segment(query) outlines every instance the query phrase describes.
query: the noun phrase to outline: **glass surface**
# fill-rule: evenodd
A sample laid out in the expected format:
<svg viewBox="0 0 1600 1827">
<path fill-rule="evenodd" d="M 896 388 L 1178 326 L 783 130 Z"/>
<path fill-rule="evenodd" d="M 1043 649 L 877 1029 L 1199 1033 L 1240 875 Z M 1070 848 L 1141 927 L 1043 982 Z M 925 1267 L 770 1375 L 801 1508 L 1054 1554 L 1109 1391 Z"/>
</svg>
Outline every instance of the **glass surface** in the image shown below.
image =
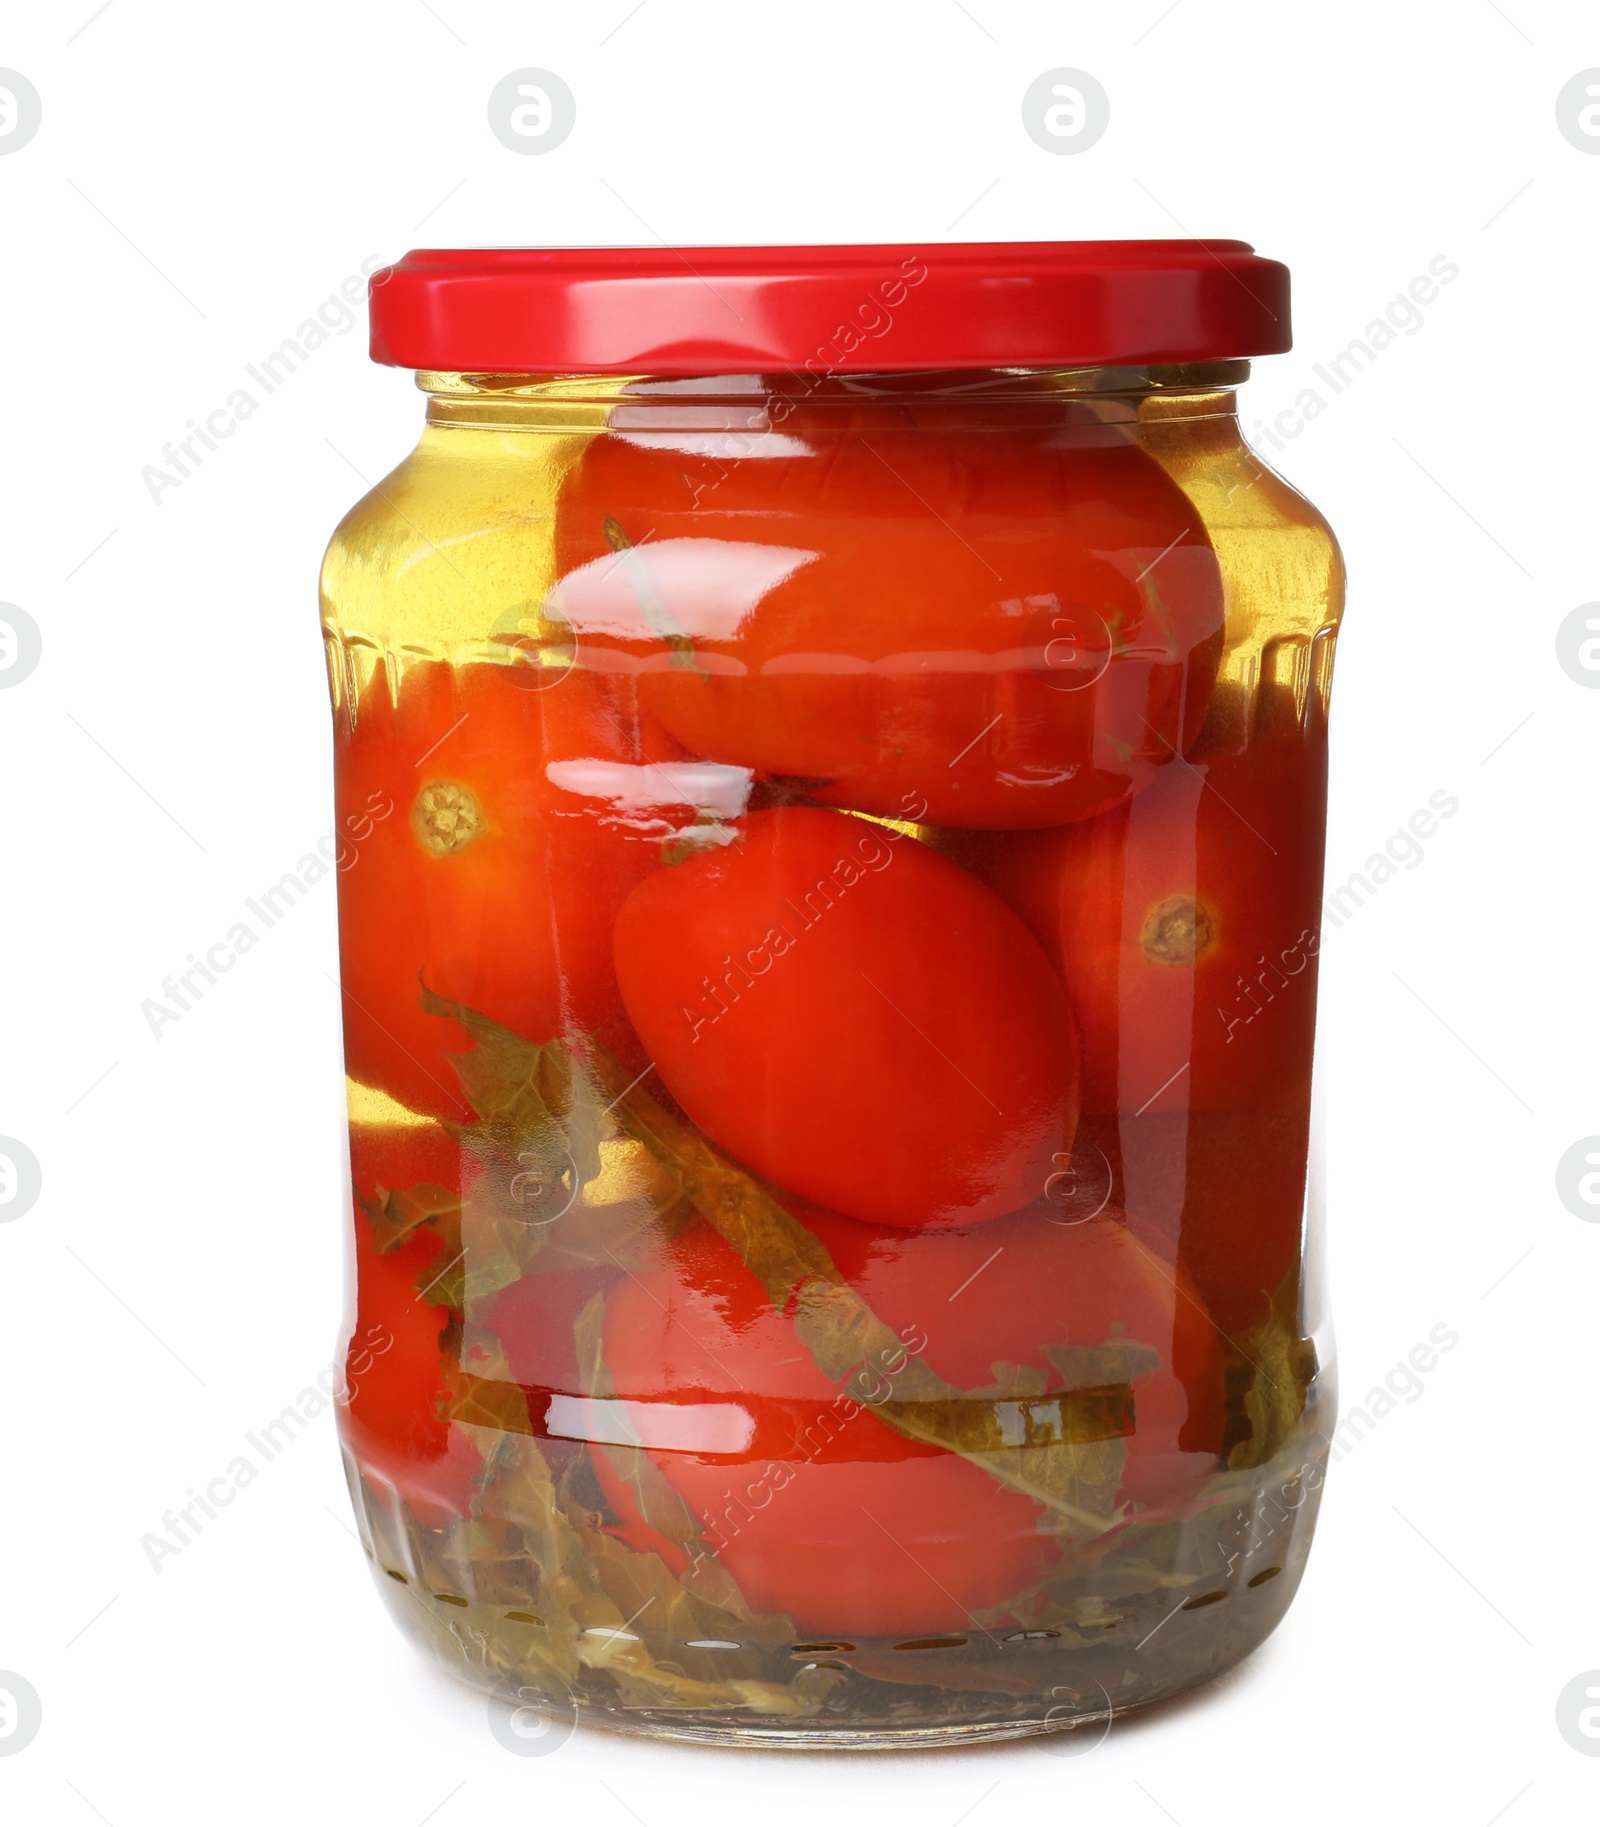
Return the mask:
<svg viewBox="0 0 1600 1827">
<path fill-rule="evenodd" d="M 915 1744 L 1066 1728 L 1171 1695 L 1237 1662 L 1276 1626 L 1304 1569 L 1333 1413 L 1326 1329 L 1306 1220 L 1329 683 L 1343 572 L 1325 522 L 1244 447 L 1233 412 L 1240 363 L 1202 369 L 671 382 L 425 375 L 430 417 L 418 449 L 344 519 L 323 572 L 341 836 L 340 920 L 357 1262 L 341 1438 L 375 1579 L 406 1628 L 460 1675 L 528 1704 L 634 1730 L 774 1744 Z"/>
</svg>

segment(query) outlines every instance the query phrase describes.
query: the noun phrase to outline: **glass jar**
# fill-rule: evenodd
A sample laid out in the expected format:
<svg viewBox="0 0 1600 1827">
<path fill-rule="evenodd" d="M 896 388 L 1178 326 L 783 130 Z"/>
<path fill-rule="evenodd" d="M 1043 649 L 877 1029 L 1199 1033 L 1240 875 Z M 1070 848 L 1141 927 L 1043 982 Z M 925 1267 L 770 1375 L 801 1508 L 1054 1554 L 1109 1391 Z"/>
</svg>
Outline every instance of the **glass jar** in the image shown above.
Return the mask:
<svg viewBox="0 0 1600 1827">
<path fill-rule="evenodd" d="M 418 449 L 344 518 L 323 570 L 342 856 L 340 922 L 357 1264 L 340 1426 L 354 1503 L 379 1588 L 406 1629 L 455 1672 L 524 1706 L 636 1731 L 733 1742 L 884 1748 L 1068 1729 L 1170 1696 L 1238 1662 L 1284 1615 L 1307 1557 L 1334 1409 L 1307 1191 L 1329 685 L 1343 571 L 1326 523 L 1246 447 L 1234 407 L 1247 356 L 1288 346 L 1284 272 L 1238 244 L 1129 243 L 1038 247 L 413 255 L 373 280 L 374 354 L 418 369 L 428 420 Z"/>
</svg>

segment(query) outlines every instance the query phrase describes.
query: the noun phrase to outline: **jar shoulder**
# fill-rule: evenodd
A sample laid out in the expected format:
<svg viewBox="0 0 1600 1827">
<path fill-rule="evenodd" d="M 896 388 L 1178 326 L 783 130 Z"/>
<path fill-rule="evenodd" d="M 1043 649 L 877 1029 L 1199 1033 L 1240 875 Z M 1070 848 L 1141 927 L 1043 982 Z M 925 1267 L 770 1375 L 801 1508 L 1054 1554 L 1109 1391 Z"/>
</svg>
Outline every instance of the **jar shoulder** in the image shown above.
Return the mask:
<svg viewBox="0 0 1600 1827">
<path fill-rule="evenodd" d="M 540 631 L 542 606 L 556 580 L 553 529 L 557 491 L 574 457 L 575 438 L 462 433 L 430 426 L 412 451 L 348 510 L 331 536 L 320 571 L 323 633 L 335 647 L 462 662 L 494 656 L 492 650 Z"/>
</svg>

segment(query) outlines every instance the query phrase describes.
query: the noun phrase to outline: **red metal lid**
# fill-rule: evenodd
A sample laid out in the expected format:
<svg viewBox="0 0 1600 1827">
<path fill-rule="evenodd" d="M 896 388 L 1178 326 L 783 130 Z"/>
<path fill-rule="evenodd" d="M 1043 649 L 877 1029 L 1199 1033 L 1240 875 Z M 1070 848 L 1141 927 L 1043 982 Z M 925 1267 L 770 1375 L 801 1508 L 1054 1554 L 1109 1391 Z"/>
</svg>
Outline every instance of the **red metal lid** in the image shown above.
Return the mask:
<svg viewBox="0 0 1600 1827">
<path fill-rule="evenodd" d="M 823 373 L 1188 362 L 1281 352 L 1290 346 L 1287 269 L 1240 242 L 1191 240 L 745 248 L 416 249 L 371 278 L 371 355 L 377 362 L 419 369 L 482 372 L 706 375 L 802 370 Z"/>
</svg>

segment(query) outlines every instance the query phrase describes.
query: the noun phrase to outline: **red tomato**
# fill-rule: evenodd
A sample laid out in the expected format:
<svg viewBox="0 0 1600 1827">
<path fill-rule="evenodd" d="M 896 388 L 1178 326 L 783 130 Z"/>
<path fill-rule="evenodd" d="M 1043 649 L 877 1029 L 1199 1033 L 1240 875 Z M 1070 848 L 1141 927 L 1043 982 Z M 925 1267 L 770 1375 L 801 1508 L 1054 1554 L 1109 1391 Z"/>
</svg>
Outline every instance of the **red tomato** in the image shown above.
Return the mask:
<svg viewBox="0 0 1600 1827">
<path fill-rule="evenodd" d="M 351 1123 L 349 1132 L 352 1181 L 360 1200 L 375 1201 L 382 1192 L 408 1189 L 425 1184 L 455 1188 L 459 1186 L 464 1154 L 456 1138 L 436 1122 L 419 1121 L 408 1124 Z"/>
<path fill-rule="evenodd" d="M 534 1268 L 504 1289 L 495 1299 L 487 1322 L 501 1344 L 510 1376 L 540 1400 L 553 1392 L 574 1396 L 583 1389 L 583 1370 L 579 1363 L 575 1332 L 576 1322 L 590 1298 L 612 1287 L 621 1272 L 608 1267 Z"/>
<path fill-rule="evenodd" d="M 1014 914 L 971 876 L 925 847 L 873 823 L 818 809 L 791 808 L 752 814 L 728 844 L 651 875 L 628 899 L 616 920 L 616 971 L 629 1016 L 665 1085 L 703 1132 L 769 1180 L 853 1217 L 908 1227 L 966 1222 L 1014 1210 L 1039 1195 L 1076 1122 L 1076 1050 L 1066 998 L 1043 953 Z"/>
<path fill-rule="evenodd" d="M 1085 1111 L 1137 1113 L 1235 1105 L 1288 1090 L 1310 1073 L 1322 875 L 1325 751 L 1297 737 L 1174 766 L 1145 792 L 1100 818 L 1058 831 L 984 842 L 963 852 L 979 873 L 1013 902 L 1063 972 L 1073 1003 L 1083 1052 L 1083 1100 Z"/>
<path fill-rule="evenodd" d="M 781 427 L 731 435 L 614 430 L 592 442 L 562 491 L 556 541 L 564 576 L 549 606 L 571 624 L 590 663 L 636 670 L 644 697 L 666 728 L 694 753 L 801 780 L 825 803 L 957 826 L 1009 828 L 1048 826 L 1097 812 L 1144 786 L 1198 731 L 1220 657 L 1223 609 L 1219 567 L 1199 515 L 1161 468 L 1126 437 L 1071 404 L 981 414 L 835 401 L 791 408 Z"/>
<path fill-rule="evenodd" d="M 701 1520 L 706 1543 L 755 1607 L 788 1613 L 802 1632 L 900 1636 L 968 1628 L 972 1613 L 1004 1604 L 1048 1571 L 1056 1553 L 1031 1499 L 1000 1484 L 970 1460 L 910 1440 L 824 1376 L 734 1252 L 708 1227 L 696 1226 L 678 1240 L 660 1271 L 620 1284 L 608 1302 L 604 1340 L 614 1383 L 652 1459 Z M 1171 1268 L 1139 1251 L 1122 1224 L 1106 1218 L 1064 1229 L 1030 1213 L 964 1231 L 889 1235 L 828 1214 L 809 1216 L 876 1312 L 939 1376 L 966 1389 L 992 1384 L 998 1360 L 1049 1370 L 1046 1344 L 1102 1344 L 1117 1336 L 1154 1346 L 1163 1366 L 1135 1381 L 1136 1421 L 1121 1498 L 1144 1504 L 1177 1504 L 1215 1466 L 1214 1451 L 1184 1454 L 1177 1443 L 1191 1400 L 1169 1368 L 1178 1334 L 1204 1351 L 1210 1386 L 1220 1395 L 1214 1335 L 1176 1308 Z M 625 1539 L 660 1552 L 680 1571 L 687 1559 L 648 1527 L 603 1452 L 592 1455 Z M 850 1379 L 848 1388 L 880 1401 L 893 1392 L 899 1357 Z"/>
<path fill-rule="evenodd" d="M 1045 1201 L 995 1224 L 920 1236 L 883 1232 L 814 1209 L 804 1214 L 839 1268 L 878 1317 L 903 1336 L 913 1326 L 929 1337 L 923 1356 L 946 1381 L 965 1389 L 993 1383 L 997 1361 L 1047 1370 L 1044 1345 L 1097 1346 L 1119 1337 L 1154 1348 L 1161 1367 L 1134 1382 L 1137 1418 L 1120 1497 L 1143 1507 L 1178 1507 L 1214 1468 L 1223 1428 L 1220 1334 L 1186 1274 L 1174 1266 L 1171 1248 L 1156 1229 L 1113 1208 L 1076 1224 L 1063 1224 Z"/>
<path fill-rule="evenodd" d="M 463 1121 L 470 1114 L 451 1061 L 468 1043 L 458 1023 L 422 1012 L 420 982 L 537 1041 L 577 1028 L 642 1066 L 618 999 L 610 959 L 610 918 L 631 887 L 658 864 L 662 840 L 692 821 L 697 797 L 727 812 L 739 810 L 748 780 L 738 770 L 675 762 L 676 748 L 634 721 L 615 683 L 575 669 L 547 690 L 529 689 L 510 666 L 427 663 L 407 672 L 396 708 L 381 670 L 361 700 L 354 730 L 340 732 L 337 775 L 341 841 L 340 922 L 346 1053 L 349 1073 L 419 1111 Z"/>
<path fill-rule="evenodd" d="M 1270 1302 L 1298 1260 L 1303 1233 L 1310 1117 L 1310 1086 L 1307 1080 L 1280 1098 L 1259 1098 L 1245 1108 L 1149 1113 L 1141 1117 L 1084 1119 L 1078 1147 L 1093 1141 L 1112 1164 L 1127 1197 L 1169 1239 L 1221 1332 L 1235 1340 L 1266 1317 Z"/>
<path fill-rule="evenodd" d="M 416 1285 L 419 1274 L 438 1261 L 442 1240 L 430 1229 L 417 1230 L 399 1249 L 381 1253 L 374 1248 L 371 1225 L 358 1200 L 355 1212 L 356 1306 L 345 1353 L 346 1396 L 340 1410 L 344 1440 L 363 1469 L 393 1482 L 411 1504 L 457 1512 L 466 1504 L 480 1457 L 466 1435 L 440 1418 L 444 1393 L 441 1335 L 450 1317 L 446 1308 L 424 1301 Z M 459 1154 L 453 1139 L 439 1129 L 374 1130 L 364 1126 L 351 1134 L 352 1178 L 357 1192 L 365 1198 L 422 1183 L 454 1185 Z"/>
<path fill-rule="evenodd" d="M 1247 1110 L 1196 1111 L 1189 1116 L 1185 1152 L 1185 1189 L 1180 1232 L 1180 1259 L 1204 1295 L 1219 1325 L 1233 1338 L 1266 1318 L 1269 1304 L 1299 1259 L 1303 1232 L 1310 1123 L 1310 1087 L 1307 1081 L 1283 1098 L 1259 1101 Z"/>
<path fill-rule="evenodd" d="M 1039 1508 L 963 1458 L 907 1440 L 827 1381 L 732 1249 L 706 1226 L 686 1232 L 663 1270 L 621 1283 L 608 1302 L 605 1351 L 619 1395 L 648 1394 L 652 1403 L 627 1402 L 630 1421 L 648 1445 L 665 1425 L 675 1439 L 693 1440 L 696 1427 L 727 1452 L 655 1451 L 651 1456 L 704 1522 L 706 1540 L 754 1607 L 788 1613 L 800 1631 L 904 1635 L 966 1627 L 970 1612 L 1003 1603 L 1045 1572 L 1055 1550 L 1038 1528 Z M 637 1546 L 656 1543 L 602 1453 L 594 1453 L 602 1482 Z"/>
</svg>

